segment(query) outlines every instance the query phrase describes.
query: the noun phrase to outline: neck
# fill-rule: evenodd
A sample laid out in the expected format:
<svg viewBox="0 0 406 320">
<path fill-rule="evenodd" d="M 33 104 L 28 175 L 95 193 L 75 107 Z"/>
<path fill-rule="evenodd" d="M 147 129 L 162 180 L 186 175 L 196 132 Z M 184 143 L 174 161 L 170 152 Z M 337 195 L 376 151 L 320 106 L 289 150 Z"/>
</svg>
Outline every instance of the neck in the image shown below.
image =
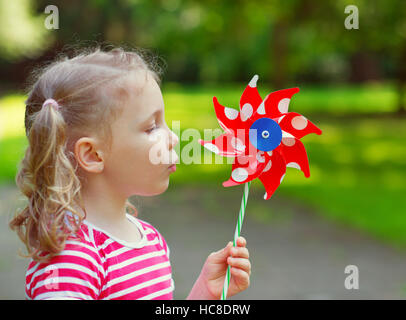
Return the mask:
<svg viewBox="0 0 406 320">
<path fill-rule="evenodd" d="M 86 210 L 86 220 L 98 226 L 103 227 L 109 226 L 114 227 L 126 221 L 126 205 L 125 205 L 127 198 L 121 194 L 116 192 L 100 177 L 95 176 L 90 179 L 86 179 L 86 182 L 82 186 L 81 192 Z"/>
</svg>

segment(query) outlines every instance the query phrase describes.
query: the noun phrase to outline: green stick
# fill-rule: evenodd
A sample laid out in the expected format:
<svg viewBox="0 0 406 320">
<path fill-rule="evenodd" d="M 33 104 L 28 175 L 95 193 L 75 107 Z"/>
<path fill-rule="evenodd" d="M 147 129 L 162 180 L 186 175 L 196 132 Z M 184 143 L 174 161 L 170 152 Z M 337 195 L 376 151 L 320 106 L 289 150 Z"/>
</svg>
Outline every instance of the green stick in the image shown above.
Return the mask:
<svg viewBox="0 0 406 320">
<path fill-rule="evenodd" d="M 235 248 L 237 240 L 240 235 L 241 230 L 245 213 L 245 210 L 248 198 L 249 190 L 251 183 L 251 181 L 250 181 L 246 183 L 245 182 L 243 196 L 242 198 L 240 210 L 236 227 L 234 237 L 233 245 Z M 230 266 L 228 266 L 224 283 L 221 298 L 221 300 L 226 300 L 228 289 L 230 282 L 231 275 L 230 270 Z"/>
</svg>

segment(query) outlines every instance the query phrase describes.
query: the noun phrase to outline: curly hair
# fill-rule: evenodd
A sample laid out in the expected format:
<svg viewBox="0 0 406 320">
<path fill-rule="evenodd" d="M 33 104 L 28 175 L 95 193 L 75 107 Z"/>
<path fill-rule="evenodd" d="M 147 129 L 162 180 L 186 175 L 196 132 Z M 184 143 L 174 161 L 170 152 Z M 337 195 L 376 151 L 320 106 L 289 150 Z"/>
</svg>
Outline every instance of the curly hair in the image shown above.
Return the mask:
<svg viewBox="0 0 406 320">
<path fill-rule="evenodd" d="M 103 138 L 108 149 L 111 143 L 111 122 L 120 114 L 122 102 L 127 95 L 122 83 L 129 75 L 151 75 L 159 84 L 161 71 L 158 66 L 145 58 L 141 52 L 119 48 L 104 50 L 99 47 L 89 49 L 82 49 L 71 58 L 64 54 L 58 56 L 56 60 L 46 66 L 32 72 L 32 81 L 26 102 L 25 127 L 28 145 L 16 176 L 16 183 L 21 192 L 29 200 L 27 205 L 23 210 L 18 210 L 8 226 L 16 232 L 27 248 L 28 257 L 40 262 L 45 262 L 64 249 L 65 242 L 68 237 L 77 233 L 83 220 L 87 216 L 81 195 L 81 178 L 80 171 L 73 152 L 73 146 L 80 137 L 91 133 Z M 58 102 L 59 108 L 54 108 L 51 103 L 43 105 L 47 99 L 53 99 Z M 136 208 L 127 200 L 126 207 L 137 214 Z M 70 211 L 72 219 L 66 219 L 66 211 Z"/>
</svg>

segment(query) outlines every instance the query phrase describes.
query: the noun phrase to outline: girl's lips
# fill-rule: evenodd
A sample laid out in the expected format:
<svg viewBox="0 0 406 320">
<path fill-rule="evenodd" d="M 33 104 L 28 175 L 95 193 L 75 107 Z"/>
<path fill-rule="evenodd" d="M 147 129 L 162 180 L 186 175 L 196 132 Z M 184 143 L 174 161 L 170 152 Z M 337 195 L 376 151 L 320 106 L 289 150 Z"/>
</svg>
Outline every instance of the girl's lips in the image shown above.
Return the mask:
<svg viewBox="0 0 406 320">
<path fill-rule="evenodd" d="M 168 169 L 172 172 L 175 172 L 176 170 L 176 164 L 174 164 L 170 166 L 169 167 Z"/>
</svg>

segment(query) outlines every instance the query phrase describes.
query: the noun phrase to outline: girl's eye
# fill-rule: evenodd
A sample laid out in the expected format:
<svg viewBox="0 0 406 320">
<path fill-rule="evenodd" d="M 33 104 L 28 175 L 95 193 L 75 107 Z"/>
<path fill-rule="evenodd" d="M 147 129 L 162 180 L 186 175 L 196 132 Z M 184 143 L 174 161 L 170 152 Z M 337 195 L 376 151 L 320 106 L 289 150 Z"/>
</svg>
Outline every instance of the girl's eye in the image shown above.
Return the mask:
<svg viewBox="0 0 406 320">
<path fill-rule="evenodd" d="M 147 130 L 145 131 L 149 133 L 151 132 L 157 128 L 158 128 L 155 123 L 154 126 Z"/>
</svg>

